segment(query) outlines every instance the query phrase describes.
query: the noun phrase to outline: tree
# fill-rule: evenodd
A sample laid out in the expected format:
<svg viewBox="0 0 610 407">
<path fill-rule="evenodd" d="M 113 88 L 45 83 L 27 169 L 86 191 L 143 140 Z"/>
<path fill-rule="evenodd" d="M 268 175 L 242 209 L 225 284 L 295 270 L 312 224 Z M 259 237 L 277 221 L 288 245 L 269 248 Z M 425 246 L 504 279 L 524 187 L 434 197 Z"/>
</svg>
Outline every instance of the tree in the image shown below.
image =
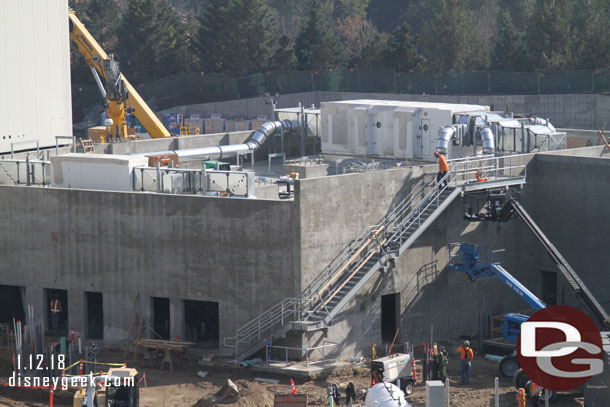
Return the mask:
<svg viewBox="0 0 610 407">
<path fill-rule="evenodd" d="M 115 53 L 118 48 L 118 34 L 121 21 L 121 14 L 119 6 L 115 0 L 90 0 L 86 8 L 85 16 L 83 20 L 88 30 L 107 53 Z"/>
<path fill-rule="evenodd" d="M 71 82 L 77 84 L 89 84 L 87 83 L 96 84 L 91 76 L 91 72 L 86 63 L 84 58 L 75 43 L 70 40 L 70 58 Z M 81 4 L 74 0 L 69 0 L 69 7 L 75 11 L 76 15 L 79 19 L 83 19 L 85 13 L 85 9 Z"/>
<path fill-rule="evenodd" d="M 509 9 L 504 9 L 498 15 L 498 32 L 492 55 L 491 66 L 497 69 L 508 69 L 517 71 L 527 68 L 527 63 L 524 45 L 524 40 L 523 35 L 515 26 Z"/>
<path fill-rule="evenodd" d="M 358 16 L 364 18 L 366 21 L 367 15 L 367 9 L 371 0 L 335 0 L 335 13 L 339 19 L 344 19 L 347 17 L 354 16 L 352 17 Z"/>
<path fill-rule="evenodd" d="M 201 16 L 198 43 L 204 69 L 216 72 L 223 72 L 236 76 L 242 76 L 265 71 L 269 68 L 273 56 L 277 48 L 277 38 L 272 15 L 267 0 L 212 0 Z"/>
<path fill-rule="evenodd" d="M 328 16 L 325 12 L 325 7 L 321 0 L 311 0 L 309 4 L 309 10 L 307 20 L 296 40 L 295 51 L 299 64 L 300 69 L 304 70 L 327 69 L 332 69 L 343 65 L 344 61 L 344 56 L 342 48 L 329 23 Z"/>
<path fill-rule="evenodd" d="M 166 0 L 128 0 L 127 9 L 124 15 L 120 29 L 119 46 L 121 69 L 129 80 L 136 83 L 187 71 L 184 60 L 186 41 L 186 31 L 176 12 Z"/>
<path fill-rule="evenodd" d="M 417 50 L 417 44 L 415 39 L 411 34 L 410 25 L 405 22 L 395 29 L 389 36 L 386 47 L 383 52 L 383 60 L 386 67 L 391 67 L 397 72 L 406 72 L 414 70 L 421 61 L 420 57 Z"/>
<path fill-rule="evenodd" d="M 607 24 L 610 19 L 610 14 L 608 9 L 607 1 L 603 0 L 583 0 L 574 3 L 571 15 L 571 25 L 574 30 L 572 49 L 571 49 L 573 60 L 572 66 L 576 69 L 608 69 L 610 66 L 610 26 Z"/>
<path fill-rule="evenodd" d="M 375 40 L 378 40 L 378 32 L 371 22 L 367 20 L 362 15 L 357 14 L 337 20 L 336 29 L 344 45 L 345 56 L 349 66 L 361 66 L 362 60 L 365 50 L 371 51 L 371 46 Z M 370 60 L 366 63 L 370 66 Z"/>
<path fill-rule="evenodd" d="M 419 3 L 427 17 L 419 37 L 421 45 L 421 51 L 426 60 L 426 71 L 438 73 L 450 71 L 456 71 L 475 70 L 487 67 L 490 53 L 490 43 L 476 31 L 478 23 L 470 9 L 468 0 L 424 0 Z"/>
<path fill-rule="evenodd" d="M 291 45 L 290 38 L 286 35 L 284 35 L 279 38 L 278 48 L 272 60 L 272 64 L 271 69 L 279 71 L 289 71 L 296 70 L 297 66 L 297 60 L 295 54 L 294 49 Z"/>
<path fill-rule="evenodd" d="M 534 14 L 530 22 L 528 33 L 527 43 L 530 56 L 530 61 L 529 68 L 539 70 L 563 70 L 571 68 L 572 60 L 573 29 L 569 23 L 569 16 L 571 11 L 570 4 L 570 0 L 537 0 Z"/>
</svg>

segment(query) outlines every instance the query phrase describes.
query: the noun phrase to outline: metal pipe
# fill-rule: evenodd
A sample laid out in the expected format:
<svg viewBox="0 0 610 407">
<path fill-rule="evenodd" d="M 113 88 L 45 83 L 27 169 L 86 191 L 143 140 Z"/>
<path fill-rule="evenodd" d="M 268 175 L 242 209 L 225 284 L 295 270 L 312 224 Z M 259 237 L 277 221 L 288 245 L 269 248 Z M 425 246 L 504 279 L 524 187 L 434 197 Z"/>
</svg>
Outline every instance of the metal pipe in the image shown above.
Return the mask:
<svg viewBox="0 0 610 407">
<path fill-rule="evenodd" d="M 454 136 L 456 128 L 450 126 L 442 129 L 439 136 L 437 143 L 437 152 L 441 154 L 446 155 L 449 151 L 450 143 Z"/>
<path fill-rule="evenodd" d="M 494 142 L 494 136 L 492 130 L 488 127 L 484 127 L 480 129 L 480 136 L 482 141 L 483 149 L 483 154 L 493 154 L 495 149 Z"/>
<path fill-rule="evenodd" d="M 226 157 L 234 156 L 239 152 L 254 151 L 259 149 L 266 141 L 273 134 L 281 129 L 288 132 L 298 129 L 298 123 L 290 120 L 274 121 L 266 122 L 260 126 L 257 130 L 252 133 L 245 143 L 239 144 L 206 147 L 190 149 L 134 154 L 134 156 L 143 156 L 169 154 L 172 153 L 178 155 L 179 159 L 188 158 L 201 158 L 205 157 L 219 159 Z"/>
</svg>

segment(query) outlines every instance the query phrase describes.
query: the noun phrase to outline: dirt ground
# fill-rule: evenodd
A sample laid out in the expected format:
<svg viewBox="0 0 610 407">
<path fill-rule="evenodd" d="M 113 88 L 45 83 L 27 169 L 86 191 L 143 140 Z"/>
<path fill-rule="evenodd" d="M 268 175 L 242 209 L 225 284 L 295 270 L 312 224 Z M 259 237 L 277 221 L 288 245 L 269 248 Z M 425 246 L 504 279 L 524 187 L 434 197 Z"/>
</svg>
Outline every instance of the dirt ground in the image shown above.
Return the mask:
<svg viewBox="0 0 610 407">
<path fill-rule="evenodd" d="M 207 404 L 203 401 L 217 392 L 230 378 L 237 386 L 241 395 L 237 402 L 223 406 L 244 407 L 272 407 L 275 394 L 289 394 L 291 389 L 289 376 L 282 376 L 257 373 L 245 368 L 235 368 L 223 362 L 213 367 L 201 367 L 195 361 L 191 364 L 181 361 L 174 363 L 174 372 L 158 370 L 159 361 L 152 361 L 155 367 L 151 368 L 147 361 L 139 361 L 128 363 L 128 367 L 135 367 L 146 377 L 140 384 L 140 407 L 202 407 Z M 459 385 L 459 361 L 454 357 L 450 359 L 448 372 L 451 383 L 451 406 L 460 407 L 493 407 L 494 379 L 498 374 L 498 364 L 477 356 L 473 362 L 471 384 L 467 386 Z M 358 393 L 370 386 L 370 373 L 367 367 L 354 367 L 351 373 L 307 382 L 295 380 L 297 394 L 308 394 L 308 405 L 313 406 L 328 405 L 327 387 L 334 383 L 338 383 L 342 391 L 351 380 L 354 384 Z M 42 407 L 49 406 L 49 393 L 45 390 L 17 389 L 0 386 L 0 407 Z M 516 406 L 515 393 L 511 380 L 500 377 L 500 406 Z M 583 406 L 582 395 L 578 396 L 561 394 L 552 405 L 556 407 L 568 407 Z M 425 407 L 425 387 L 418 382 L 415 392 L 406 399 L 414 407 Z M 72 406 L 73 393 L 69 392 L 54 393 L 54 406 L 60 407 Z M 0 382 L 7 383 L 7 377 L 11 372 L 10 358 L 0 358 Z M 114 362 L 121 361 L 122 352 L 106 352 L 100 359 Z M 271 384 L 255 381 L 255 377 L 277 378 L 280 384 Z M 199 371 L 209 372 L 205 378 L 196 376 Z M 364 405 L 364 401 L 360 401 L 359 405 Z"/>
</svg>

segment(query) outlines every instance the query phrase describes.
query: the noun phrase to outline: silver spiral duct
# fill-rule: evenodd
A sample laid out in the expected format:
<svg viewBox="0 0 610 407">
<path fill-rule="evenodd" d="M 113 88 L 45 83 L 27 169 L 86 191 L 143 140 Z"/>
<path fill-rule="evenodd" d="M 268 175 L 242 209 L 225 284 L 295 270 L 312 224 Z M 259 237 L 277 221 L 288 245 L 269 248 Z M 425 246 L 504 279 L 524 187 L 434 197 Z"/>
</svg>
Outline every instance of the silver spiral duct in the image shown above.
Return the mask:
<svg viewBox="0 0 610 407">
<path fill-rule="evenodd" d="M 492 130 L 488 127 L 484 127 L 480 129 L 480 136 L 482 141 L 483 149 L 483 154 L 493 154 L 495 150 L 494 140 L 494 136 Z"/>
<path fill-rule="evenodd" d="M 442 129 L 437 142 L 437 152 L 444 155 L 447 155 L 449 151 L 449 147 L 452 139 L 455 133 L 455 127 L 446 127 Z"/>
<path fill-rule="evenodd" d="M 179 159 L 190 158 L 201 158 L 205 157 L 217 159 L 234 156 L 241 152 L 258 150 L 270 136 L 282 129 L 288 133 L 298 128 L 298 122 L 289 120 L 281 121 L 270 121 L 263 124 L 255 131 L 250 136 L 244 143 L 238 144 L 219 146 L 197 148 L 171 151 L 155 152 L 140 154 L 135 154 L 135 156 L 144 156 L 168 154 L 172 153 L 178 155 Z"/>
</svg>

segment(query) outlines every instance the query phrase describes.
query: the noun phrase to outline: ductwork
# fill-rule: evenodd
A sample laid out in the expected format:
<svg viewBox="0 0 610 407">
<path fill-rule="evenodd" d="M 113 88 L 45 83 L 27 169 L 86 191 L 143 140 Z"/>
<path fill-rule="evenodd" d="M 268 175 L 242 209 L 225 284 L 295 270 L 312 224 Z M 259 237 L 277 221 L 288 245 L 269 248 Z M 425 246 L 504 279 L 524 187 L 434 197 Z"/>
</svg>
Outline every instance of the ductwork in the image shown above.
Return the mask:
<svg viewBox="0 0 610 407">
<path fill-rule="evenodd" d="M 449 147 L 452 139 L 455 133 L 455 127 L 446 127 L 442 129 L 437 142 L 437 152 L 444 155 L 447 155 L 449 151 Z"/>
<path fill-rule="evenodd" d="M 480 129 L 480 136 L 482 141 L 483 149 L 483 154 L 493 154 L 495 150 L 494 140 L 494 136 L 492 130 L 488 127 L 484 127 Z"/>
<path fill-rule="evenodd" d="M 172 153 L 178 155 L 179 159 L 194 158 L 201 158 L 206 157 L 212 159 L 220 159 L 237 155 L 237 153 L 258 150 L 270 136 L 282 129 L 288 133 L 298 128 L 298 122 L 287 120 L 282 121 L 270 121 L 263 124 L 242 144 L 238 144 L 219 146 L 197 148 L 171 151 L 156 152 L 140 154 L 135 155 L 142 156 L 159 155 Z"/>
</svg>

